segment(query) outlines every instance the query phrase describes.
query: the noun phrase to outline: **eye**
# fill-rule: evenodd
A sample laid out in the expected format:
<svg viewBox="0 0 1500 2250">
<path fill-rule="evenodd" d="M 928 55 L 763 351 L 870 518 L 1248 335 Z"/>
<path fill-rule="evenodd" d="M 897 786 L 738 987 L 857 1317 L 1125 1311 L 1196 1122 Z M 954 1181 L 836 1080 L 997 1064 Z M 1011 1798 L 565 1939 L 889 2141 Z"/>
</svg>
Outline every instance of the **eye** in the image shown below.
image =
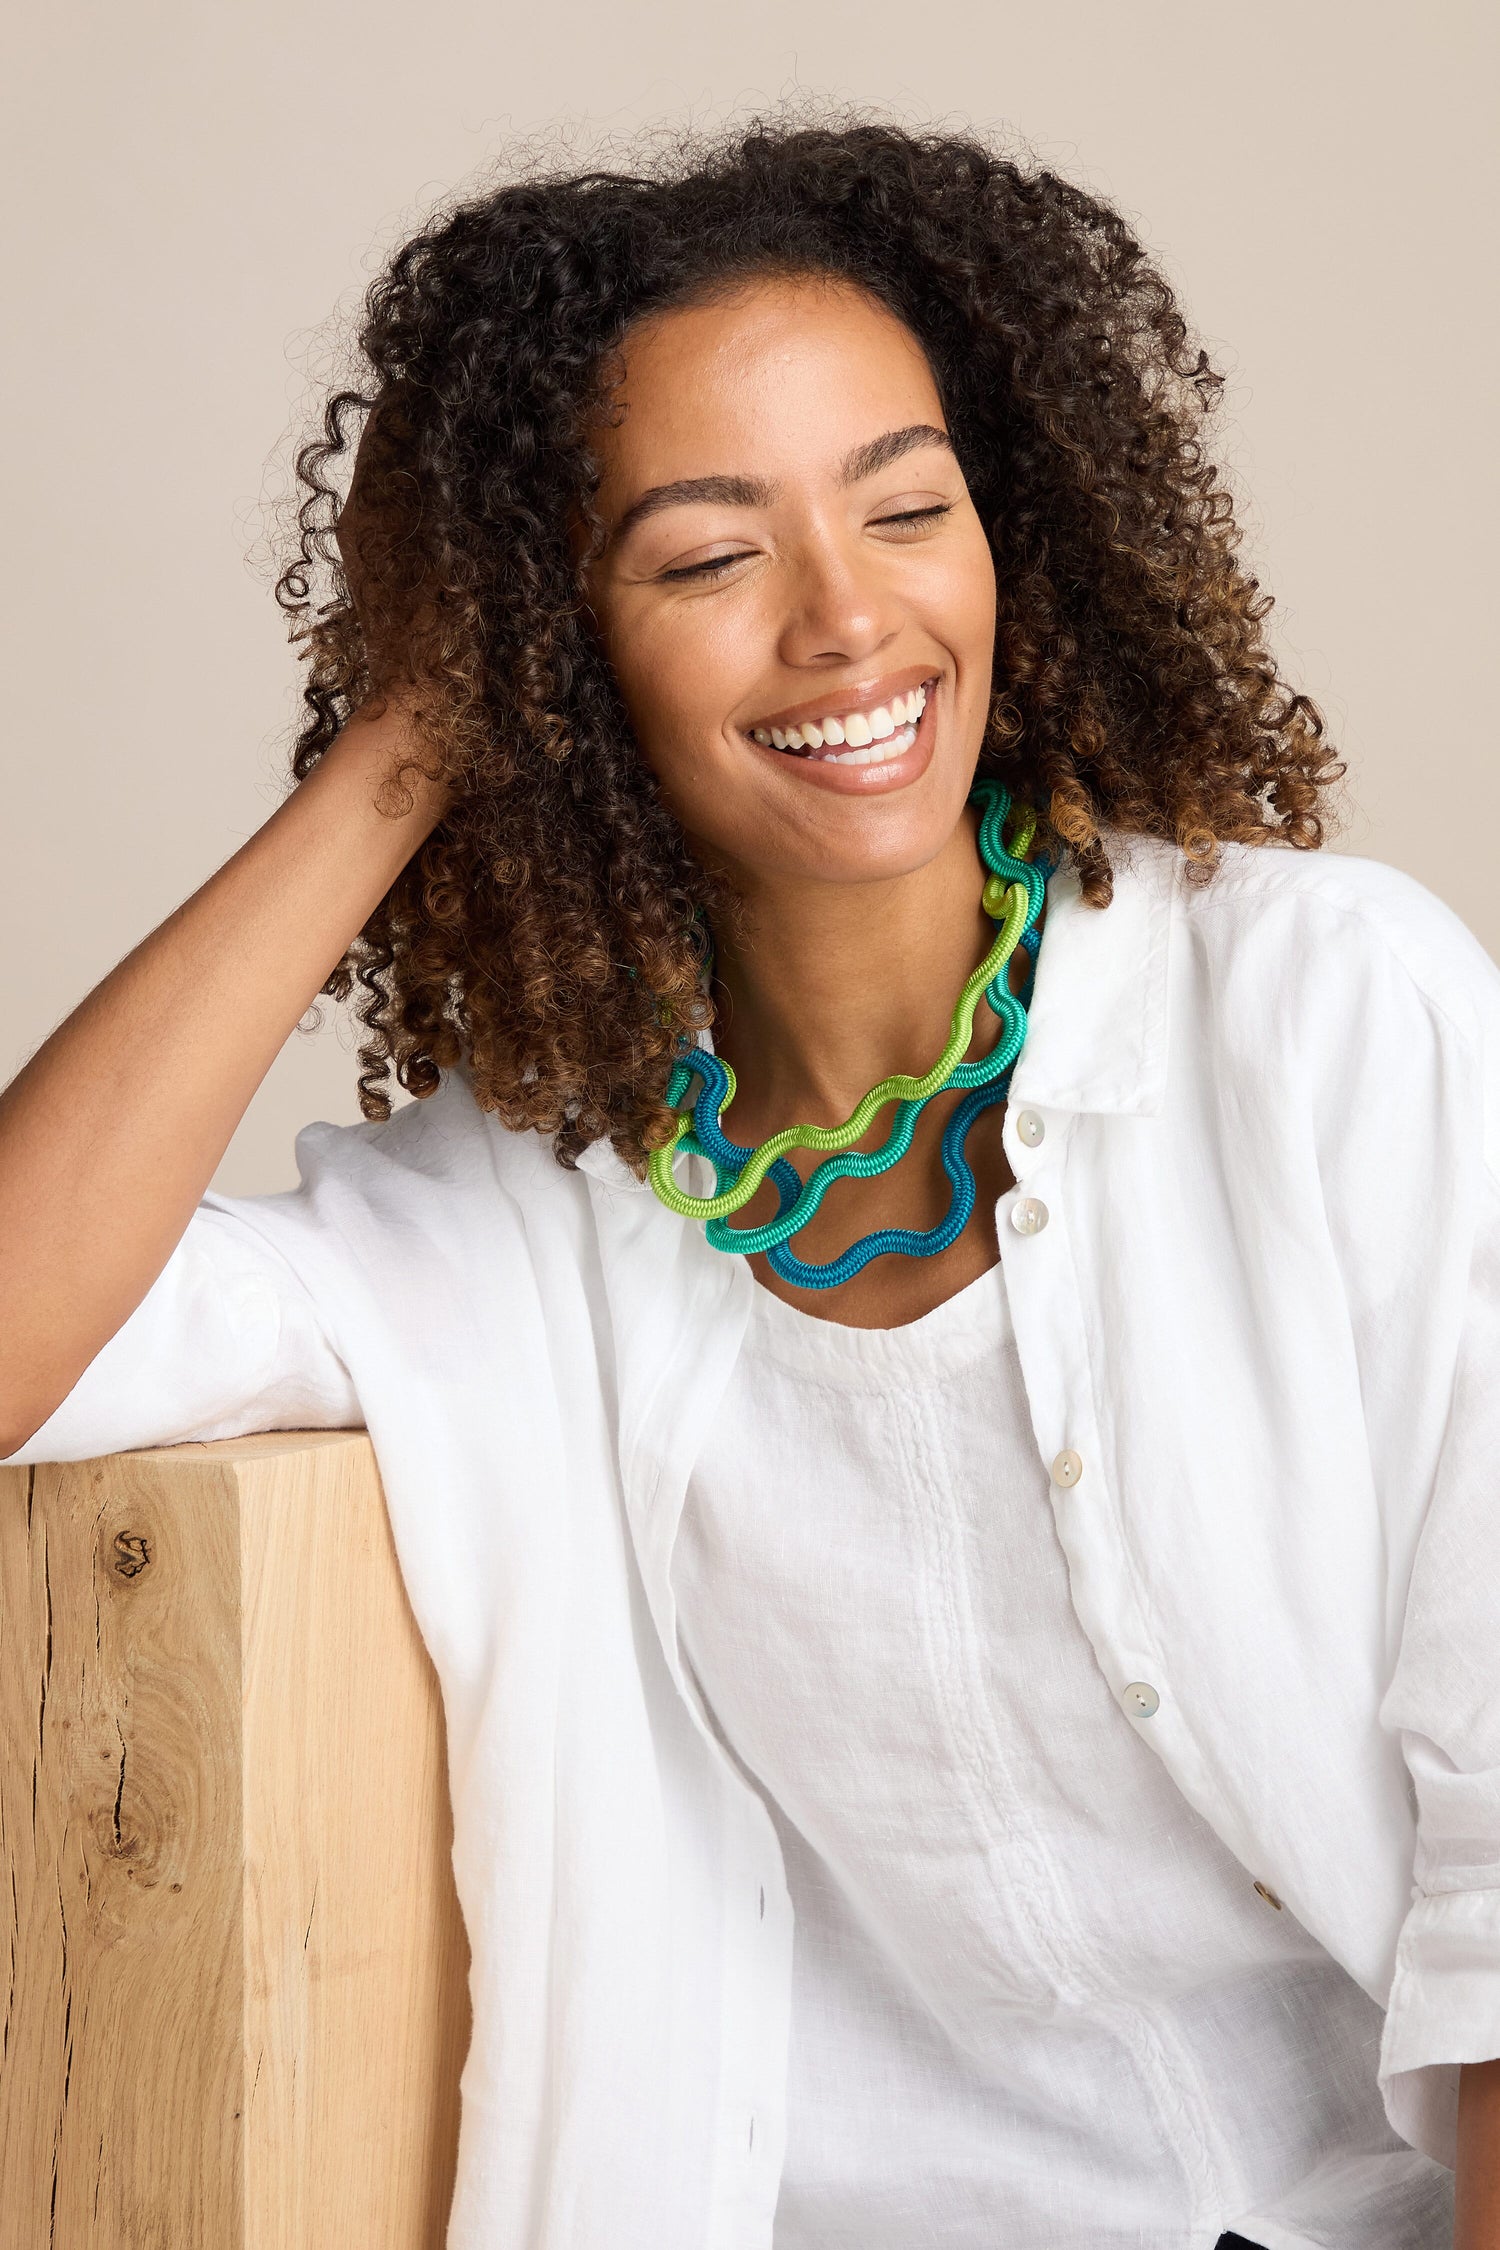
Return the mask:
<svg viewBox="0 0 1500 2250">
<path fill-rule="evenodd" d="M 952 503 L 932 503 L 917 508 L 901 510 L 872 519 L 872 526 L 917 526 L 938 521 L 952 512 Z"/>
<path fill-rule="evenodd" d="M 684 582 L 716 577 L 734 564 L 747 558 L 750 551 L 743 550 L 710 557 L 699 562 L 662 571 L 658 575 L 662 582 Z"/>
</svg>

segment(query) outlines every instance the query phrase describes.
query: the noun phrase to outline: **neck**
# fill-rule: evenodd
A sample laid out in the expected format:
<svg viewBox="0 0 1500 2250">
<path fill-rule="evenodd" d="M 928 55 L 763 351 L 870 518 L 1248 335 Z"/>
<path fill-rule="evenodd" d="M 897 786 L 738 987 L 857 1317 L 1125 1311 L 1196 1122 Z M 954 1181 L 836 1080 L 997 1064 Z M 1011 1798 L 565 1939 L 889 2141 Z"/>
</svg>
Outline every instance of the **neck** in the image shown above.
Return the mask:
<svg viewBox="0 0 1500 2250">
<path fill-rule="evenodd" d="M 867 885 L 740 883 L 745 910 L 743 933 L 716 943 L 715 980 L 719 1009 L 714 1045 L 735 1070 L 739 1084 L 732 1119 L 736 1139 L 755 1141 L 793 1121 L 829 1126 L 841 1123 L 868 1089 L 894 1071 L 925 1072 L 944 1045 L 960 989 L 994 939 L 994 926 L 980 904 L 985 871 L 977 846 L 977 815 L 969 807 L 946 845 L 927 866 L 887 882 Z M 988 1051 L 999 1029 L 988 1008 L 976 1011 L 973 1055 Z"/>
</svg>

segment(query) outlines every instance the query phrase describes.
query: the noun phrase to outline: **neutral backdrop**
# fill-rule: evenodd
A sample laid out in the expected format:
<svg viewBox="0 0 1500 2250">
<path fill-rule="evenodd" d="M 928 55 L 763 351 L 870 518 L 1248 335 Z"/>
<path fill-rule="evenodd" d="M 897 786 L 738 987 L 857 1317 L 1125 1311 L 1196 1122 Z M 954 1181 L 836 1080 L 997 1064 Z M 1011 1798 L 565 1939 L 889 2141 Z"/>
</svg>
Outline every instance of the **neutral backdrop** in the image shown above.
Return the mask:
<svg viewBox="0 0 1500 2250">
<path fill-rule="evenodd" d="M 285 483 L 286 434 L 306 416 L 346 315 L 389 247 L 443 195 L 557 129 L 588 153 L 652 121 L 713 123 L 792 95 L 872 103 L 908 121 L 954 120 L 1003 134 L 1124 207 L 1182 290 L 1189 313 L 1232 378 L 1223 439 L 1291 670 L 1324 705 L 1352 770 L 1341 847 L 1398 863 L 1438 892 L 1500 953 L 1496 774 L 1490 719 L 1496 592 L 1496 9 L 1478 1 L 1252 0 L 1225 7 L 1102 0 L 760 0 L 752 10 L 685 0 L 522 8 L 515 1 L 139 0 L 129 8 L 54 1 L 11 29 L 3 165 L 9 341 L 4 357 L 4 882 L 0 889 L 0 1080 L 9 1075 L 83 993 L 267 816 L 283 790 L 297 676 L 268 587 L 267 517 Z M 233 1192 L 290 1185 L 298 1124 L 357 1115 L 348 1037 L 331 1015 L 321 1032 L 293 1036 L 218 1175 Z"/>
</svg>

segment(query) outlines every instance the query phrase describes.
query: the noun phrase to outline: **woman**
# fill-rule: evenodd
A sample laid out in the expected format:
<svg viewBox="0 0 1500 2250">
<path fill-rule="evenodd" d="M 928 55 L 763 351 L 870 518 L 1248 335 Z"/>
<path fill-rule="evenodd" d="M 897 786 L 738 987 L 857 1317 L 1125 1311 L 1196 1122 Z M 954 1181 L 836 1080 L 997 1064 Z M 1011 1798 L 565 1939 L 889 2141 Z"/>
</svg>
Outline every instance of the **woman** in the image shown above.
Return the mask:
<svg viewBox="0 0 1500 2250">
<path fill-rule="evenodd" d="M 24 1460 L 280 1425 L 369 1423 L 414 1608 L 442 1678 L 475 2003 L 452 2243 L 651 2248 L 1185 2245 L 1438 2245 L 1488 2246 L 1500 2235 L 1500 1915 L 1489 1352 L 1500 1339 L 1500 978 L 1459 923 L 1411 880 L 1317 850 L 1335 763 L 1314 709 L 1280 681 L 1202 434 L 1219 382 L 1117 214 L 966 139 L 863 126 L 756 130 L 645 175 L 528 180 L 455 208 L 402 250 L 369 298 L 365 389 L 337 396 L 305 457 L 304 550 L 283 585 L 311 664 L 295 791 L 258 836 L 91 995 L 12 1084 L 0 1115 L 7 1346 L 0 1431 Z M 303 1132 L 296 1194 L 235 1201 L 203 1190 L 262 1073 L 319 989 L 359 1002 L 364 1126 Z M 338 462 L 370 409 L 330 592 L 320 586 Z"/>
</svg>

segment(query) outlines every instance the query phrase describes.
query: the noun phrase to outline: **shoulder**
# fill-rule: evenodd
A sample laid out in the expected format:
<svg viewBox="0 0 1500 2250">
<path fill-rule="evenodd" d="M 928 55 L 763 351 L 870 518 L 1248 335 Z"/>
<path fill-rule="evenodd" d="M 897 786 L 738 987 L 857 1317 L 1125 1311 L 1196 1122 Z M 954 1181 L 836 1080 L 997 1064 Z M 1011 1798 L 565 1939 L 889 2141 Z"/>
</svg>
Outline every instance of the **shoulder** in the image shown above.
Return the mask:
<svg viewBox="0 0 1500 2250">
<path fill-rule="evenodd" d="M 514 1255 L 530 1220 L 543 1209 L 587 1200 L 586 1182 L 556 1164 L 548 1142 L 537 1134 L 511 1131 L 477 1102 L 466 1071 L 448 1071 L 432 1095 L 403 1105 L 386 1120 L 342 1125 L 320 1120 L 302 1127 L 296 1138 L 299 1185 L 273 1196 L 233 1199 L 233 1207 L 294 1259 L 383 1268 L 395 1257 L 404 1265 Z"/>
<path fill-rule="evenodd" d="M 477 1101 L 466 1069 L 447 1071 L 433 1094 L 402 1105 L 387 1120 L 340 1126 L 321 1121 L 304 1126 L 296 1137 L 298 1163 L 304 1190 L 337 1192 L 340 1188 L 373 1196 L 430 1197 L 461 1201 L 467 1196 L 518 1193 L 555 1175 L 560 1183 L 567 1179 L 540 1135 L 510 1131 Z"/>
<path fill-rule="evenodd" d="M 450 1334 L 453 1305 L 485 1303 L 485 1292 L 534 1265 L 538 1225 L 576 1229 L 589 1194 L 584 1179 L 559 1167 L 541 1135 L 512 1132 L 477 1103 L 466 1073 L 449 1072 L 431 1096 L 404 1105 L 384 1121 L 340 1125 L 321 1120 L 303 1127 L 296 1139 L 299 1185 L 283 1193 L 241 1198 L 205 1197 L 218 1223 L 251 1237 L 288 1267 L 341 1334 L 349 1332 L 355 1308 L 379 1304 L 382 1320 L 437 1340 Z"/>
<path fill-rule="evenodd" d="M 1375 1081 L 1391 1089 L 1425 1083 L 1427 1103 L 1442 1105 L 1467 1085 L 1480 1106 L 1482 1135 L 1491 1169 L 1500 1166 L 1500 969 L 1459 915 L 1418 879 L 1380 861 L 1341 852 L 1228 845 L 1210 882 L 1188 882 L 1181 853 L 1159 842 L 1129 839 L 1125 880 L 1172 896 L 1182 943 L 1178 973 L 1222 1044 L 1276 1055 L 1337 1108 L 1371 1093 Z"/>
<path fill-rule="evenodd" d="M 1372 980 L 1410 988 L 1411 998 L 1444 1016 L 1459 1036 L 1479 1046 L 1500 1039 L 1500 969 L 1458 914 L 1417 878 L 1377 860 L 1334 851 L 1301 852 L 1282 847 L 1224 846 L 1219 870 L 1208 884 L 1189 883 L 1181 873 L 1181 854 L 1154 843 L 1146 851 L 1158 861 L 1160 879 L 1167 874 L 1165 859 L 1177 862 L 1176 888 L 1184 924 L 1197 943 L 1217 951 L 1231 946 L 1335 1004 Z"/>
</svg>

